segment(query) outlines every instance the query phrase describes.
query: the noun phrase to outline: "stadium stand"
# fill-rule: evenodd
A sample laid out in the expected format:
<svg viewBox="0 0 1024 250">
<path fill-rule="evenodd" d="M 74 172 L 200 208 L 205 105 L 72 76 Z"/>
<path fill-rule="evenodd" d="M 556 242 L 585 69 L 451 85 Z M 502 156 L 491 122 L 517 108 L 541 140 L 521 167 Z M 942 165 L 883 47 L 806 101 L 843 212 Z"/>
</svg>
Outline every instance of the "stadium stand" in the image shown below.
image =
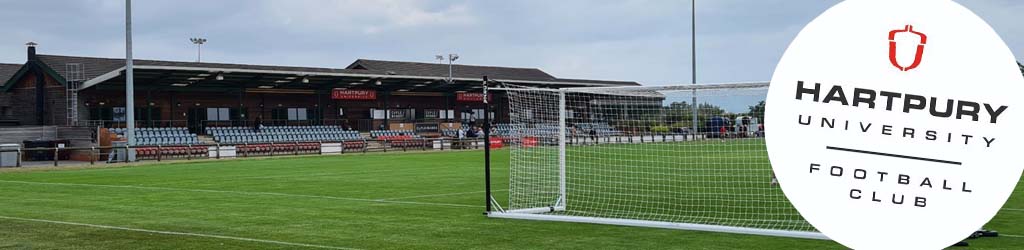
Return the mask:
<svg viewBox="0 0 1024 250">
<path fill-rule="evenodd" d="M 179 127 L 166 127 L 164 128 L 139 128 L 136 132 L 137 144 L 144 146 L 163 146 L 199 144 L 198 136 L 188 132 L 187 128 Z M 118 135 L 119 138 L 124 138 L 124 134 L 127 130 L 123 128 L 113 128 L 109 130 Z"/>
<path fill-rule="evenodd" d="M 595 130 L 597 135 L 601 137 L 612 136 L 618 136 L 623 134 L 606 123 L 577 123 L 575 124 L 581 131 L 577 132 L 585 134 L 592 130 Z"/>
<path fill-rule="evenodd" d="M 159 160 L 163 158 L 186 157 L 198 157 L 208 154 L 207 147 L 194 145 L 201 144 L 196 134 L 189 133 L 187 128 L 179 127 L 159 127 L 157 128 L 138 128 L 135 133 L 139 147 L 136 150 L 138 158 L 145 159 L 154 159 Z M 119 138 L 125 138 L 126 128 L 112 128 L 108 130 L 113 133 Z"/>
<path fill-rule="evenodd" d="M 423 137 L 410 130 L 375 130 L 370 133 L 372 137 L 382 141 L 394 148 L 424 148 L 430 145 L 432 142 L 423 138 Z"/>
<path fill-rule="evenodd" d="M 336 141 L 361 141 L 366 139 L 357 131 L 348 131 L 336 126 L 266 126 L 257 131 L 252 127 L 210 127 L 206 128 L 206 132 L 213 137 L 216 142 L 228 144 L 259 143 L 309 142 Z"/>
<path fill-rule="evenodd" d="M 458 133 L 459 129 L 443 129 L 442 132 L 442 136 L 452 138 L 458 138 Z"/>
<path fill-rule="evenodd" d="M 247 155 L 273 154 L 286 151 L 298 153 L 306 151 L 310 152 L 319 151 L 321 146 L 320 142 L 342 142 L 344 150 L 364 150 L 367 146 L 366 139 L 357 131 L 344 130 L 340 127 L 322 125 L 324 126 L 267 126 L 257 130 L 252 127 L 208 127 L 205 132 L 213 137 L 216 142 L 226 144 L 236 144 L 240 154 Z"/>
</svg>

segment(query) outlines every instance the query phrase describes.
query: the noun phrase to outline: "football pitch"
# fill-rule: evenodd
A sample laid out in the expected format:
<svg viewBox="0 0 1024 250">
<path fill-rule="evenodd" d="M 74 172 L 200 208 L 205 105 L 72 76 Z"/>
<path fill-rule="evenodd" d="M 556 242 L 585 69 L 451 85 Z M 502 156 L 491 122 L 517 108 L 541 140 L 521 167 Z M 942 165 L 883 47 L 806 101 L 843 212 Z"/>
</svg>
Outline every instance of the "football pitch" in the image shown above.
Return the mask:
<svg viewBox="0 0 1024 250">
<path fill-rule="evenodd" d="M 484 214 L 483 151 L 447 151 L 439 152 L 380 153 L 164 163 L 122 167 L 0 170 L 0 249 L 542 249 L 845 249 L 830 241 L 602 225 L 486 218 Z M 1001 232 L 1002 237 L 971 240 L 971 249 L 1020 249 L 1024 244 L 1024 186 L 1018 186 L 1014 195 L 987 228 Z M 509 150 L 493 151 L 492 183 L 497 201 L 508 203 Z"/>
</svg>

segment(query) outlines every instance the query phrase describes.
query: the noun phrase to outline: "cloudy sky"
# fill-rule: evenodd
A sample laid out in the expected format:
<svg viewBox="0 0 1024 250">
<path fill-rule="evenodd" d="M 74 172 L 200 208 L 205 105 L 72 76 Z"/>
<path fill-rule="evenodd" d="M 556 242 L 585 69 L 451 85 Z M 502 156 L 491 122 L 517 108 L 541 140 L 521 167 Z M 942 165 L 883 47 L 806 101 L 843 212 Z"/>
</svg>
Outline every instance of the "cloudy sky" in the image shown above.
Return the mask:
<svg viewBox="0 0 1024 250">
<path fill-rule="evenodd" d="M 188 37 L 204 37 L 210 41 L 203 47 L 203 61 L 256 64 L 332 67 L 345 67 L 356 58 L 433 62 L 436 54 L 457 53 L 462 56 L 458 63 L 540 68 L 558 77 L 638 81 L 650 85 L 690 82 L 690 1 L 588 0 L 524 0 L 506 1 L 414 0 L 142 0 L 134 2 L 135 58 L 190 61 L 196 58 L 195 47 L 188 41 Z M 776 62 L 790 42 L 804 25 L 839 0 L 701 0 L 697 2 L 699 82 L 769 81 Z M 124 0 L 0 0 L 0 62 L 20 63 L 25 61 L 24 42 L 34 41 L 40 44 L 39 53 L 107 57 L 124 57 Z M 1015 17 L 1024 13 L 1024 0 L 959 0 L 993 25 L 1019 57 L 1024 51 L 1024 20 Z"/>
</svg>

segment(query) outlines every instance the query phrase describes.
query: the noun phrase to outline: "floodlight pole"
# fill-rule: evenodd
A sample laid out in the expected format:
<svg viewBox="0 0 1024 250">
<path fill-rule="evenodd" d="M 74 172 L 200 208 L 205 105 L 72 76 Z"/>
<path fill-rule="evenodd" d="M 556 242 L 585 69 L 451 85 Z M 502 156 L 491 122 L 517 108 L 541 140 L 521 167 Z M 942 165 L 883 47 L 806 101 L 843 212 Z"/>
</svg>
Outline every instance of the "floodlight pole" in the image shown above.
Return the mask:
<svg viewBox="0 0 1024 250">
<path fill-rule="evenodd" d="M 460 57 L 456 54 L 449 54 L 447 60 L 448 58 L 448 76 L 446 80 L 446 82 L 450 84 L 453 83 L 453 62 L 458 59 Z M 440 58 L 439 59 L 444 57 L 438 56 Z"/>
<path fill-rule="evenodd" d="M 190 40 L 192 43 L 197 45 L 197 58 L 196 62 L 201 62 L 201 48 L 203 44 L 208 40 L 204 38 L 195 37 L 197 38 L 190 38 Z"/>
<path fill-rule="evenodd" d="M 133 67 L 132 44 L 132 33 L 131 0 L 126 0 L 126 88 L 126 102 L 125 106 L 126 112 L 126 123 L 127 130 L 126 134 L 128 146 L 134 146 L 136 143 L 135 133 L 134 100 L 134 74 Z M 127 159 L 132 160 L 131 153 L 127 152 Z"/>
<path fill-rule="evenodd" d="M 692 84 L 697 85 L 697 72 L 696 37 L 696 9 L 695 4 L 696 0 L 691 0 L 691 48 Z M 692 131 L 695 140 L 698 133 L 698 111 L 699 105 L 697 102 L 697 92 L 695 88 L 692 92 L 692 102 L 691 106 L 692 114 Z"/>
<path fill-rule="evenodd" d="M 490 131 L 491 125 L 490 112 L 491 106 L 488 100 L 488 76 L 484 76 L 482 81 L 483 87 L 483 96 L 482 100 L 485 105 L 484 112 L 484 131 L 485 163 L 485 204 L 486 210 L 484 215 L 488 214 L 492 211 L 491 196 L 492 196 L 491 189 L 491 179 L 490 175 L 491 159 L 490 155 L 491 151 L 490 146 Z"/>
</svg>

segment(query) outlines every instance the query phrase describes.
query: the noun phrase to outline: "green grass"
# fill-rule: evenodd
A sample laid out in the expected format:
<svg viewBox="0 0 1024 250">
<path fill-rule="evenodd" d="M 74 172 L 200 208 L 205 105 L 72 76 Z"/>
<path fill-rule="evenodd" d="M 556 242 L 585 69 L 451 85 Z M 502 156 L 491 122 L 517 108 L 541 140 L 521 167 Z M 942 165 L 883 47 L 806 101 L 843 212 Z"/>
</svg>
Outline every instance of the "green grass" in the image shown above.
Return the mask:
<svg viewBox="0 0 1024 250">
<path fill-rule="evenodd" d="M 485 218 L 483 214 L 483 175 L 481 150 L 456 152 L 392 153 L 167 163 L 133 167 L 0 172 L 0 249 L 307 249 L 282 242 L 355 249 L 671 249 L 842 249 L 841 245 L 828 241 L 616 226 Z M 1019 186 L 1017 192 L 1005 207 L 1017 210 L 1003 210 L 988 226 L 1004 234 L 1024 235 L 1024 194 Z M 1024 237 L 1000 237 L 972 240 L 972 249 L 1018 249 L 1024 245 Z M 496 151 L 493 176 L 495 190 L 508 186 L 508 151 Z M 76 223 L 158 231 L 237 237 L 262 241 L 253 241 L 114 229 L 66 223 Z M 508 201 L 507 190 L 496 193 L 499 200 Z"/>
</svg>

